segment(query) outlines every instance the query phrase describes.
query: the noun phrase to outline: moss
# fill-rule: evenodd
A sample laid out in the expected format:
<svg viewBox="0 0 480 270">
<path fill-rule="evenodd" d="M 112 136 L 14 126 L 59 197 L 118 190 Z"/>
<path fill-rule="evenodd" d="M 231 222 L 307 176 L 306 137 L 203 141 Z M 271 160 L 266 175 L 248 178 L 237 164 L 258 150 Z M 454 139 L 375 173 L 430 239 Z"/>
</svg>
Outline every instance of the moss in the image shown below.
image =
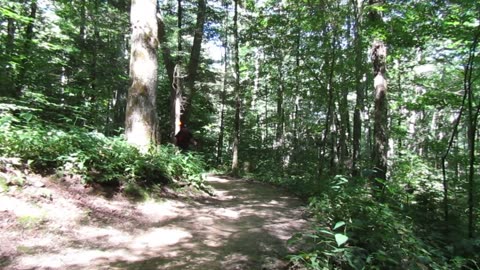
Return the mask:
<svg viewBox="0 0 480 270">
<path fill-rule="evenodd" d="M 9 189 L 7 183 L 7 179 L 6 179 L 2 176 L 0 176 L 0 193 L 7 192 L 8 192 Z"/>
<path fill-rule="evenodd" d="M 43 216 L 25 215 L 27 216 L 22 216 L 18 218 L 18 221 L 21 226 L 25 229 L 32 229 L 39 226 L 43 223 L 45 222 L 45 220 Z"/>
</svg>

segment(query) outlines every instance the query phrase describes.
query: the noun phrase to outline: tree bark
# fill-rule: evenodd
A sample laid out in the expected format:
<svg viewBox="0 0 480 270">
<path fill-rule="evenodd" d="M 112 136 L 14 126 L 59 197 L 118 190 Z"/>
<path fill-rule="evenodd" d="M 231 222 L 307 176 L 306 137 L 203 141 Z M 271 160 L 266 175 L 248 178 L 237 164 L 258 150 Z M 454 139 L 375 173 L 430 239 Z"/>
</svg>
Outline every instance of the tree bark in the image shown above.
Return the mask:
<svg viewBox="0 0 480 270">
<path fill-rule="evenodd" d="M 233 29 L 234 37 L 234 65 L 235 81 L 234 85 L 235 99 L 235 113 L 233 143 L 232 152 L 232 165 L 231 169 L 233 175 L 238 175 L 239 169 L 238 153 L 240 140 L 240 111 L 241 107 L 240 92 L 240 78 L 239 55 L 239 45 L 238 22 L 238 0 L 234 0 L 234 25 Z"/>
<path fill-rule="evenodd" d="M 168 47 L 166 35 L 165 24 L 158 9 L 157 13 L 158 21 L 158 38 L 160 45 L 163 60 L 164 64 L 167 74 L 169 82 L 170 88 L 170 130 L 169 139 L 172 144 L 175 140 L 175 135 L 178 131 L 179 116 L 177 120 L 176 100 L 175 100 L 178 95 L 178 92 L 176 88 L 175 77 L 175 67 L 176 65 L 171 54 L 170 48 Z"/>
<path fill-rule="evenodd" d="M 320 175 L 322 175 L 326 156 L 326 151 L 330 151 L 329 171 L 333 176 L 336 172 L 336 148 L 336 133 L 335 120 L 336 106 L 334 100 L 334 77 L 335 73 L 334 69 L 336 64 L 336 37 L 336 30 L 333 34 L 331 46 L 331 51 L 329 65 L 325 65 L 326 72 L 328 72 L 328 81 L 327 85 L 328 99 L 328 105 L 324 130 L 321 142 L 320 143 L 319 150 L 318 171 Z M 335 141 L 330 141 L 331 143 L 329 145 L 329 139 L 331 139 L 335 137 Z M 325 148 L 330 147 L 329 150 Z"/>
<path fill-rule="evenodd" d="M 355 62 L 355 79 L 356 99 L 356 103 L 354 112 L 353 127 L 352 172 L 352 176 L 359 176 L 359 171 L 358 164 L 360 156 L 361 149 L 362 125 L 362 120 L 361 116 L 364 110 L 364 103 L 363 86 L 361 81 L 363 76 L 362 49 L 362 39 L 360 26 L 361 20 L 361 12 L 360 8 L 357 3 L 357 0 L 353 0 L 352 3 L 354 10 L 355 21 L 354 24 L 354 40 Z"/>
<path fill-rule="evenodd" d="M 171 133 L 171 142 L 175 144 L 175 135 L 180 131 L 181 113 L 182 105 L 183 97 L 182 99 L 183 91 L 183 77 L 182 73 L 183 69 L 182 64 L 182 52 L 183 48 L 182 43 L 182 23 L 183 15 L 182 0 L 177 0 L 177 26 L 178 30 L 177 43 L 177 55 L 176 64 L 173 73 L 173 80 L 171 85 L 170 100 L 170 119 L 172 132 Z"/>
<path fill-rule="evenodd" d="M 284 127 L 285 123 L 284 110 L 284 87 L 285 89 L 283 78 L 283 56 L 281 53 L 278 57 L 280 62 L 278 65 L 278 84 L 276 94 L 277 94 L 276 99 L 277 103 L 276 120 L 277 121 L 276 126 L 276 136 L 275 149 L 279 150 L 279 160 L 282 160 L 283 157 L 281 155 L 284 139 Z"/>
<path fill-rule="evenodd" d="M 227 78 L 227 71 L 228 67 L 227 54 L 228 56 L 227 49 L 227 45 L 225 41 L 224 46 L 225 50 L 224 59 L 224 71 L 222 87 L 221 100 L 220 122 L 220 124 L 219 129 L 220 129 L 219 133 L 217 149 L 217 164 L 221 165 L 222 161 L 223 145 L 224 137 L 225 125 L 224 127 L 225 111 L 226 96 Z"/>
<path fill-rule="evenodd" d="M 229 5 L 225 4 L 225 8 L 226 12 L 224 19 L 224 37 L 223 41 L 224 55 L 223 60 L 224 70 L 222 87 L 221 100 L 220 122 L 219 129 L 219 135 L 217 145 L 217 155 L 216 160 L 218 165 L 222 164 L 223 160 L 222 159 L 223 155 L 224 137 L 225 127 L 224 122 L 225 116 L 226 94 L 227 86 L 228 64 L 228 6 Z"/>
<path fill-rule="evenodd" d="M 375 92 L 374 99 L 374 143 L 372 157 L 375 168 L 375 177 L 386 181 L 387 165 L 388 139 L 387 134 L 387 91 L 386 68 L 386 59 L 387 53 L 385 44 L 381 41 L 374 41 L 372 45 L 372 52 L 371 56 L 374 70 L 374 88 Z"/>
<path fill-rule="evenodd" d="M 193 44 L 191 50 L 189 62 L 187 69 L 187 78 L 186 82 L 189 92 L 186 97 L 184 114 L 183 119 L 189 122 L 192 109 L 193 99 L 196 93 L 195 82 L 197 78 L 199 64 L 200 62 L 201 45 L 203 38 L 203 34 L 206 15 L 206 0 L 198 0 L 198 10 L 197 14 L 195 30 Z"/>
<path fill-rule="evenodd" d="M 470 48 L 468 62 L 465 68 L 464 83 L 464 88 L 467 95 L 468 123 L 467 134 L 469 163 L 468 164 L 468 173 L 467 177 L 468 183 L 468 234 L 469 238 L 473 239 L 475 234 L 475 187 L 475 151 L 477 128 L 478 118 L 480 110 L 480 104 L 476 104 L 477 107 L 474 107 L 474 100 L 476 100 L 473 91 L 474 90 L 473 83 L 474 80 L 473 75 L 474 64 L 476 53 L 476 51 L 480 36 L 480 25 L 477 29 L 473 42 Z"/>
<path fill-rule="evenodd" d="M 132 28 L 131 45 L 130 76 L 132 83 L 128 93 L 126 115 L 125 133 L 128 142 L 145 152 L 151 144 L 159 143 L 157 134 L 158 124 L 156 109 L 157 75 L 158 66 L 157 59 L 158 35 L 156 11 L 157 4 L 157 0 L 132 0 L 130 18 Z"/>
<path fill-rule="evenodd" d="M 7 35 L 5 45 L 5 54 L 7 57 L 4 63 L 5 68 L 0 70 L 0 95 L 3 96 L 16 97 L 16 90 L 14 78 L 14 71 L 12 65 L 8 63 L 12 58 L 15 54 L 14 49 L 15 34 L 16 30 L 15 22 L 13 18 L 7 18 Z"/>
<path fill-rule="evenodd" d="M 38 8 L 37 1 L 33 0 L 30 5 L 30 12 L 29 16 L 30 20 L 25 29 L 25 42 L 23 48 L 21 65 L 20 63 L 19 68 L 17 79 L 15 85 L 16 85 L 15 94 L 17 96 L 21 96 L 25 86 L 26 82 L 26 77 L 28 69 L 29 59 L 33 37 L 34 37 L 34 32 L 33 30 L 36 17 L 37 10 Z"/>
<path fill-rule="evenodd" d="M 160 42 L 164 63 L 171 86 L 170 93 L 170 124 L 171 128 L 170 137 L 172 141 L 179 128 L 178 124 L 181 120 L 184 122 L 189 122 L 189 118 L 191 113 L 192 99 L 195 93 L 194 84 L 197 76 L 197 72 L 200 60 L 201 45 L 203 37 L 203 32 L 206 14 L 206 0 L 198 0 L 198 6 L 197 17 L 193 43 L 191 49 L 189 62 L 187 68 L 187 72 L 186 76 L 181 73 L 182 65 L 179 58 L 175 61 L 171 55 L 171 51 L 168 47 L 166 36 L 165 23 L 159 14 L 158 27 L 158 37 Z M 177 45 L 178 55 L 183 48 L 181 35 L 183 10 L 181 4 L 181 0 L 178 0 L 178 14 L 177 12 L 179 32 Z M 190 90 L 189 94 L 184 98 L 183 84 Z M 180 111 L 183 104 L 183 115 Z"/>
</svg>

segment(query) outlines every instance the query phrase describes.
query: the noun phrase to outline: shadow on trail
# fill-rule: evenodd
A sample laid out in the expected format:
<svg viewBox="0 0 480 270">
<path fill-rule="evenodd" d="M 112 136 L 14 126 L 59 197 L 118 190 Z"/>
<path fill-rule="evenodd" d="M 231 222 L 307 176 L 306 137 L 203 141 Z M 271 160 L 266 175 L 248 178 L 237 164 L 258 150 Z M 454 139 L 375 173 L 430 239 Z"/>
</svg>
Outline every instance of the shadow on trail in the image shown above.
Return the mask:
<svg viewBox="0 0 480 270">
<path fill-rule="evenodd" d="M 291 235 L 305 227 L 306 223 L 301 217 L 301 203 L 297 200 L 287 196 L 272 186 L 240 180 L 217 177 L 210 177 L 209 182 L 214 188 L 217 196 L 203 200 L 190 202 L 177 212 L 178 216 L 172 219 L 155 223 L 155 227 L 179 229 L 189 233 L 175 243 L 150 249 L 145 254 L 138 254 L 148 258 L 134 261 L 118 260 L 110 263 L 111 268 L 128 269 L 276 269 L 286 268 L 285 257 L 290 251 L 286 244 Z M 136 250 L 128 250 L 134 254 Z"/>
<path fill-rule="evenodd" d="M 131 204 L 121 201 L 107 201 L 93 197 L 82 198 L 71 209 L 72 219 L 81 223 L 43 232 L 44 241 L 55 241 L 56 246 L 44 245 L 33 237 L 28 242 L 38 244 L 23 247 L 25 253 L 16 257 L 13 262 L 5 261 L 0 255 L 0 266 L 4 265 L 8 269 L 160 269 L 170 270 L 191 269 L 207 270 L 260 269 L 286 269 L 285 256 L 293 251 L 287 244 L 287 240 L 295 233 L 307 229 L 307 221 L 302 219 L 303 208 L 300 200 L 289 196 L 283 191 L 270 185 L 226 177 L 210 176 L 206 179 L 214 189 L 215 196 L 194 200 L 182 199 L 166 200 L 161 203 L 148 201 L 136 204 Z M 41 249 L 48 246 L 49 250 Z"/>
</svg>

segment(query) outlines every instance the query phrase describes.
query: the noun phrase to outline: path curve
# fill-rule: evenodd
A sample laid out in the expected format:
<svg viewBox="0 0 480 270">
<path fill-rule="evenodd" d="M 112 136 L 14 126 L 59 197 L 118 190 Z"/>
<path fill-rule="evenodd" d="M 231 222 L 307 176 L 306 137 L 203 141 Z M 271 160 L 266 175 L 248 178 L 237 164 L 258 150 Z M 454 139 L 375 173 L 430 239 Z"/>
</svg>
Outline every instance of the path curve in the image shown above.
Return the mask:
<svg viewBox="0 0 480 270">
<path fill-rule="evenodd" d="M 89 221 L 81 225 L 62 225 L 63 230 L 44 231 L 41 240 L 33 235 L 21 245 L 28 251 L 12 259 L 6 269 L 197 269 L 201 270 L 266 269 L 284 269 L 288 265 L 283 258 L 293 250 L 285 243 L 294 233 L 307 229 L 307 221 L 301 218 L 304 208 L 299 200 L 288 195 L 284 191 L 266 184 L 219 176 L 208 176 L 207 181 L 214 189 L 215 196 L 196 200 L 166 200 L 161 203 L 149 202 L 119 206 L 117 202 L 107 200 L 95 202 L 93 197 L 83 203 L 78 211 L 82 212 L 91 203 L 88 213 Z M 49 237 L 58 246 L 47 249 L 38 244 L 30 248 L 27 243 L 44 240 Z M 121 211 L 117 217 L 101 218 L 106 207 L 109 212 L 117 213 L 116 207 Z M 101 205 L 103 208 L 96 208 L 92 205 Z M 64 209 L 69 207 L 66 203 Z"/>
</svg>

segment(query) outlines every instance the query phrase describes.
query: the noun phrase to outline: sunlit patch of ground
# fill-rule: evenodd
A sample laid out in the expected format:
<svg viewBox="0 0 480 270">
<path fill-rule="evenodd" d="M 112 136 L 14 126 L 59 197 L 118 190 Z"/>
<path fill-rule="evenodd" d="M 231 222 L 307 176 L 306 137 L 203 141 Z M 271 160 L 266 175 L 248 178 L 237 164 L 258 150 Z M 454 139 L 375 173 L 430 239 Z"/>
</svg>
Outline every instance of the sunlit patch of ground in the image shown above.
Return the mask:
<svg viewBox="0 0 480 270">
<path fill-rule="evenodd" d="M 37 191 L 30 187 L 29 193 L 14 192 L 0 193 L 0 255 L 0 268 L 5 269 L 224 269 L 283 269 L 286 265 L 284 258 L 293 249 L 285 244 L 293 234 L 307 227 L 307 222 L 301 218 L 303 209 L 299 201 L 268 185 L 221 177 L 209 176 L 208 181 L 214 188 L 215 196 L 189 200 L 170 200 L 133 203 L 121 197 L 109 199 L 83 191 L 84 187 L 70 183 L 50 183 L 44 191 L 49 195 L 35 195 Z"/>
</svg>

